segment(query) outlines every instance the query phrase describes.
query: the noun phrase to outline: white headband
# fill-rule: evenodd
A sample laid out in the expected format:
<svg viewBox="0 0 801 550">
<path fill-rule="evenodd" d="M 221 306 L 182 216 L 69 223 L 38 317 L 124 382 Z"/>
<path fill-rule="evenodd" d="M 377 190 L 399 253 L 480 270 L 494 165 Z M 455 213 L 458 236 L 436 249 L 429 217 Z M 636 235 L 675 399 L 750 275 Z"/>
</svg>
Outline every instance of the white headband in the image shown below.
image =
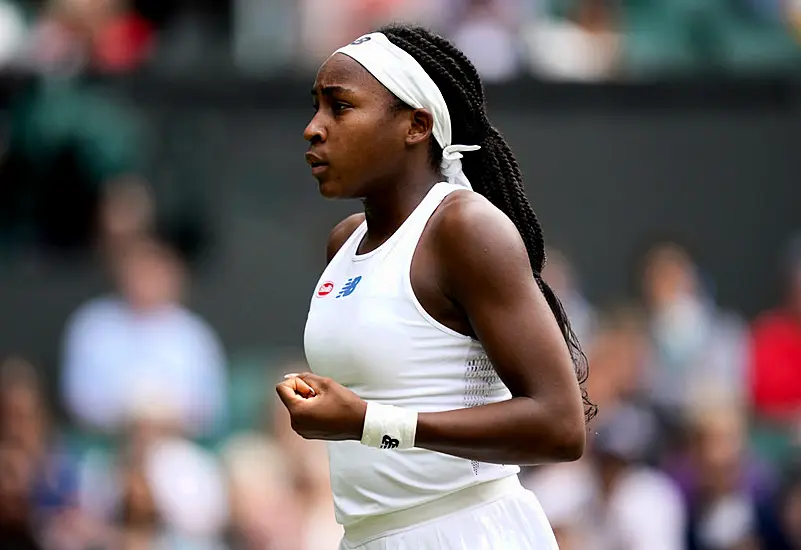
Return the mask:
<svg viewBox="0 0 801 550">
<path fill-rule="evenodd" d="M 407 52 L 391 43 L 383 33 L 373 33 L 361 37 L 352 43 L 335 51 L 350 57 L 359 63 L 393 94 L 406 104 L 415 109 L 425 109 L 433 115 L 434 122 L 433 135 L 443 150 L 441 172 L 449 181 L 472 189 L 469 181 L 462 170 L 462 152 L 477 151 L 481 146 L 471 145 L 452 145 L 452 129 L 449 111 L 441 92 L 435 83 L 418 62 Z"/>
</svg>

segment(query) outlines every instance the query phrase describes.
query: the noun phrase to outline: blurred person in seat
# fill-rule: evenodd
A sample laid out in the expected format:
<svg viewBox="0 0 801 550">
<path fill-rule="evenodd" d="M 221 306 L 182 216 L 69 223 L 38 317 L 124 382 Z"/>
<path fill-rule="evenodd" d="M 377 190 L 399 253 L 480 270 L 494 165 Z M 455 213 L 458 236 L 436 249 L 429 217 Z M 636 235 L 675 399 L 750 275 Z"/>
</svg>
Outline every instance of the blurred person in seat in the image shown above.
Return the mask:
<svg viewBox="0 0 801 550">
<path fill-rule="evenodd" d="M 622 405 L 597 418 L 597 432 L 591 440 L 589 454 L 579 462 L 544 467 L 525 482 L 541 500 L 543 507 L 557 534 L 561 550 L 684 550 L 686 519 L 680 492 L 665 474 L 644 464 L 643 459 L 657 434 L 657 425 L 652 415 L 645 409 L 630 405 Z"/>
<path fill-rule="evenodd" d="M 0 442 L 0 542 L 4 550 L 45 550 L 34 533 L 34 521 L 32 508 L 30 502 L 30 483 L 31 479 L 30 465 L 24 451 L 16 447 Z"/>
<path fill-rule="evenodd" d="M 49 412 L 37 373 L 31 365 L 19 358 L 9 358 L 0 367 L 0 443 L 14 449 L 14 456 L 24 460 L 29 484 L 30 511 L 44 542 L 49 549 L 57 550 L 79 548 L 103 537 L 102 530 L 81 513 L 78 501 L 79 477 L 76 465 L 52 430 Z"/>
<path fill-rule="evenodd" d="M 263 434 L 244 433 L 233 436 L 224 446 L 222 454 L 228 477 L 231 514 L 228 543 L 232 550 L 305 550 L 310 547 L 305 544 L 305 535 L 309 533 L 303 527 L 301 505 L 295 489 L 289 458 L 275 441 Z"/>
<path fill-rule="evenodd" d="M 451 37 L 454 42 L 467 56 L 473 63 L 483 79 L 488 82 L 501 82 L 509 80 L 517 76 L 521 71 L 520 47 L 516 26 L 519 19 L 507 2 L 496 0 L 467 0 L 461 20 L 456 25 Z"/>
<path fill-rule="evenodd" d="M 180 303 L 184 291 L 186 275 L 182 262 L 167 244 L 153 237 L 130 241 L 112 256 L 113 272 L 119 295 L 97 298 L 80 307 L 68 321 L 65 334 L 62 392 L 67 408 L 74 418 L 85 426 L 112 433 L 124 427 L 143 402 L 169 403 L 178 430 L 193 436 L 213 435 L 224 423 L 226 374 L 225 358 L 217 335 L 207 323 Z"/>
<path fill-rule="evenodd" d="M 119 228 L 106 226 L 120 210 L 119 205 L 130 199 L 133 193 L 141 193 L 142 181 L 138 174 L 143 163 L 143 128 L 140 119 L 123 99 L 104 86 L 87 77 L 90 70 L 122 70 L 138 63 L 139 55 L 128 51 L 137 40 L 128 36 L 139 32 L 122 30 L 136 26 L 121 0 L 51 0 L 44 5 L 19 56 L 19 68 L 37 78 L 26 79 L 10 104 L 10 130 L 7 149 L 0 159 L 0 239 L 6 240 L 12 255 L 31 254 L 31 251 L 70 256 L 89 253 L 98 237 Z M 131 205 L 126 220 L 139 215 L 137 222 L 141 227 L 148 223 L 152 206 Z"/>
<path fill-rule="evenodd" d="M 33 38 L 30 48 L 31 61 L 40 62 L 51 62 L 68 54 L 72 67 L 102 72 L 126 72 L 139 67 L 151 54 L 154 42 L 153 26 L 133 10 L 128 0 L 50 0 L 39 22 L 33 30 Z"/>
<path fill-rule="evenodd" d="M 288 412 L 278 399 L 269 398 L 264 401 L 263 417 L 269 424 L 261 429 L 244 431 L 233 436 L 226 442 L 222 452 L 228 471 L 232 504 L 232 547 L 236 550 L 337 550 L 343 531 L 335 521 L 326 450 L 323 442 L 303 439 L 291 429 Z M 308 368 L 307 364 L 294 362 L 286 365 L 285 372 L 301 372 Z"/>
<path fill-rule="evenodd" d="M 25 253 L 33 249 L 69 257 L 89 253 L 97 240 L 106 241 L 109 235 L 117 236 L 122 228 L 141 232 L 152 224 L 154 206 L 147 186 L 137 174 L 141 161 L 140 124 L 126 107 L 107 92 L 75 79 L 39 79 L 29 82 L 10 103 L 10 130 L 6 152 L 0 158 L 0 238 L 7 240 L 11 252 Z"/>
<path fill-rule="evenodd" d="M 746 435 L 746 418 L 743 410 L 731 406 L 732 401 L 725 395 L 711 392 L 702 397 L 689 416 L 687 451 L 677 460 L 669 461 L 666 467 L 681 488 L 689 511 L 688 550 L 757 550 L 762 547 L 761 541 L 769 539 L 775 523 L 771 506 L 775 489 L 773 472 L 748 452 Z"/>
<path fill-rule="evenodd" d="M 639 308 L 628 305 L 616 305 L 601 311 L 597 323 L 595 335 L 587 349 L 588 358 L 593 370 L 593 375 L 588 380 L 588 388 L 599 405 L 599 416 L 603 417 L 613 414 L 617 408 L 642 399 L 641 391 L 645 369 L 649 359 L 648 338 L 644 315 Z"/>
<path fill-rule="evenodd" d="M 783 264 L 784 292 L 783 301 L 778 307 L 759 316 L 753 325 L 752 334 L 752 352 L 750 366 L 750 388 L 753 407 L 759 418 L 778 425 L 790 432 L 795 432 L 801 442 L 801 235 L 788 245 Z"/>
<path fill-rule="evenodd" d="M 301 507 L 302 521 L 306 535 L 304 550 L 335 550 L 338 546 L 344 530 L 335 520 L 328 460 L 325 443 L 318 440 L 307 440 L 298 435 L 291 427 L 291 420 L 287 409 L 276 399 L 274 415 L 274 429 L 277 441 L 287 458 L 294 484 L 294 489 Z M 307 371 L 309 367 L 304 363 L 289 364 L 286 373 Z"/>
<path fill-rule="evenodd" d="M 697 401 L 698 388 L 714 387 L 729 396 L 736 404 L 744 401 L 748 343 L 745 324 L 737 316 L 719 309 L 687 249 L 675 241 L 668 239 L 657 241 L 648 248 L 642 259 L 642 291 L 647 312 L 653 352 L 651 369 L 648 373 L 647 388 L 654 403 L 658 406 L 669 426 L 674 419 L 680 419 L 688 407 Z"/>
<path fill-rule="evenodd" d="M 570 2 L 559 2 L 563 8 L 560 13 L 544 13 L 556 9 L 540 8 L 541 13 L 525 26 L 522 33 L 522 38 L 526 45 L 529 61 L 535 73 L 548 80 L 587 82 L 610 80 L 617 72 L 621 59 L 620 4 L 617 0 L 578 0 Z"/>
<path fill-rule="evenodd" d="M 176 437 L 163 434 L 149 440 L 139 453 L 130 451 L 121 457 L 119 479 L 121 489 L 117 505 L 118 534 L 114 547 L 123 550 L 223 550 L 221 534 L 227 518 L 226 489 L 222 473 L 214 457 L 194 444 Z"/>
</svg>

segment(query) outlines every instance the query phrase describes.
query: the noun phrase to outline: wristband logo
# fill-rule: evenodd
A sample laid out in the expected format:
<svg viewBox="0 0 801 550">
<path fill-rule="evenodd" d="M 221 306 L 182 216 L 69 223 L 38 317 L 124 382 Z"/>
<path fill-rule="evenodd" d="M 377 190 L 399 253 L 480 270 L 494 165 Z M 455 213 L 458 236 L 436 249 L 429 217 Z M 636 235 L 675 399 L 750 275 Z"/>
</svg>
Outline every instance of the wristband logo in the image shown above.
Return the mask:
<svg viewBox="0 0 801 550">
<path fill-rule="evenodd" d="M 384 435 L 381 444 L 380 449 L 393 449 L 398 447 L 400 443 L 399 440 L 395 439 L 388 435 Z"/>
</svg>

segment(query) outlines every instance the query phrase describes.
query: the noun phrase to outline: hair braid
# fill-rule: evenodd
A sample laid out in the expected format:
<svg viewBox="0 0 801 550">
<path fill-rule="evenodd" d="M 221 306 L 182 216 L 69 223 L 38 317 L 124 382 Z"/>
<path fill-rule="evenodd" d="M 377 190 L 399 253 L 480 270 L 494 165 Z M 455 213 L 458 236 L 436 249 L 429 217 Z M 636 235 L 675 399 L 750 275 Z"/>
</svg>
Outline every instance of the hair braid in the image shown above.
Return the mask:
<svg viewBox="0 0 801 550">
<path fill-rule="evenodd" d="M 588 376 L 587 361 L 560 301 L 541 276 L 545 261 L 544 240 L 541 225 L 526 195 L 520 168 L 510 148 L 498 130 L 490 124 L 486 110 L 484 89 L 476 68 L 462 52 L 447 40 L 420 27 L 405 25 L 391 25 L 381 29 L 391 42 L 415 58 L 439 87 L 449 107 L 455 142 L 481 145 L 480 151 L 464 156 L 463 167 L 475 190 L 504 212 L 515 224 L 525 244 L 534 276 L 556 319 L 570 351 L 582 392 L 587 423 L 597 413 L 597 406 L 589 399 L 585 386 Z M 433 163 L 438 166 L 443 152 L 436 141 L 432 139 L 431 154 Z"/>
</svg>

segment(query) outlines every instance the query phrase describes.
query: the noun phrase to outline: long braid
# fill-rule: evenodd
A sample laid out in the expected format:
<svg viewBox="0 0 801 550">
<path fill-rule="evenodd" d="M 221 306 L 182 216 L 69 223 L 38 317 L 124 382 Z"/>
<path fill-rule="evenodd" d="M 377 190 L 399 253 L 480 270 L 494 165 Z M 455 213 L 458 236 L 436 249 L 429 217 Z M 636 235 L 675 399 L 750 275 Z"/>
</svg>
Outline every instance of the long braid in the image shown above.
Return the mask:
<svg viewBox="0 0 801 550">
<path fill-rule="evenodd" d="M 463 168 L 475 191 L 483 195 L 510 218 L 518 229 L 525 244 L 534 276 L 556 319 L 570 351 L 582 391 L 586 422 L 590 421 L 597 412 L 597 406 L 590 400 L 585 387 L 589 372 L 586 358 L 559 299 L 541 277 L 546 258 L 542 228 L 526 194 L 519 165 L 510 148 L 498 130 L 491 126 L 487 115 L 484 89 L 476 68 L 462 52 L 447 40 L 420 27 L 405 25 L 391 25 L 381 29 L 391 42 L 415 58 L 439 87 L 449 107 L 455 142 L 481 145 L 481 150 L 464 156 Z M 443 152 L 436 141 L 432 140 L 431 153 L 433 165 L 438 166 Z"/>
</svg>

